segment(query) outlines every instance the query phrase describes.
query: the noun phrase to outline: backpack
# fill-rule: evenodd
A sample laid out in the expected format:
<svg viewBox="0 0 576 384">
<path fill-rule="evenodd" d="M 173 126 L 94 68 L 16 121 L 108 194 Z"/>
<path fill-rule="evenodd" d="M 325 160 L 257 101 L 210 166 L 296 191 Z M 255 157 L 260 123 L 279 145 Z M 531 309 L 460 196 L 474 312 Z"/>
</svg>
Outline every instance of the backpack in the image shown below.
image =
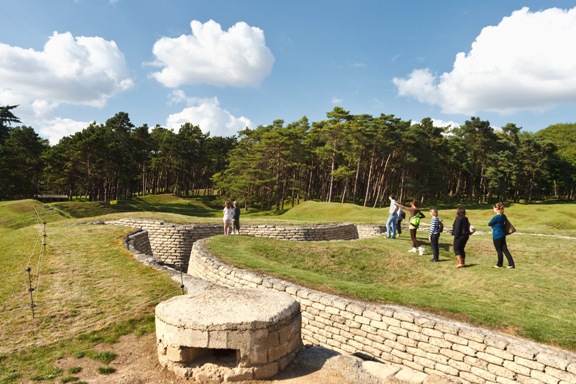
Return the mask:
<svg viewBox="0 0 576 384">
<path fill-rule="evenodd" d="M 441 233 L 444 231 L 444 225 L 442 221 L 440 220 L 439 219 L 438 228 L 438 232 Z"/>
<path fill-rule="evenodd" d="M 416 214 L 412 217 L 409 220 L 409 222 L 413 227 L 418 228 L 420 223 L 420 219 L 421 217 L 420 212 L 416 212 Z"/>
</svg>

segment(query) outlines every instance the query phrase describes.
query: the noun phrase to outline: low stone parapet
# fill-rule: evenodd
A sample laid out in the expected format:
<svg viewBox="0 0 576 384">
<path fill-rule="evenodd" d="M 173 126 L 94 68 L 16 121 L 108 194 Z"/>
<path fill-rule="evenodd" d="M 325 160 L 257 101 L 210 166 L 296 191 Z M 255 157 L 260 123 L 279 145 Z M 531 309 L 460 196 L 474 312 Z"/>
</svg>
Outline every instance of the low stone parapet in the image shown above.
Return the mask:
<svg viewBox="0 0 576 384">
<path fill-rule="evenodd" d="M 351 224 L 328 224 L 309 226 L 298 226 L 276 225 L 265 224 L 263 225 L 243 225 L 241 231 L 243 235 L 281 240 L 302 241 L 322 241 L 351 240 L 358 239 L 358 232 L 355 225 Z"/>
<path fill-rule="evenodd" d="M 148 232 L 141 229 L 137 229 L 137 230 L 133 232 L 126 237 L 125 242 L 127 248 L 134 253 L 138 253 L 148 255 L 152 255 L 152 250 L 150 244 L 150 240 L 148 234 Z"/>
<path fill-rule="evenodd" d="M 385 225 L 370 225 L 366 224 L 364 225 L 358 225 L 356 226 L 359 240 L 360 239 L 371 238 L 377 237 L 381 235 L 386 233 L 386 229 Z"/>
</svg>

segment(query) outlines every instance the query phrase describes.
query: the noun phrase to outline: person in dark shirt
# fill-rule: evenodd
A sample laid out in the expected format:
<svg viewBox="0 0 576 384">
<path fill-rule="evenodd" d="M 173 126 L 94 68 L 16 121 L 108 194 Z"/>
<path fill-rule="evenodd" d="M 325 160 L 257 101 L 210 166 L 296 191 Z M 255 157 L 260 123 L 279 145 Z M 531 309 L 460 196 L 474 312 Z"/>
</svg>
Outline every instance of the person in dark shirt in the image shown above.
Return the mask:
<svg viewBox="0 0 576 384">
<path fill-rule="evenodd" d="M 431 217 L 432 216 L 430 224 L 429 235 L 429 240 L 433 255 L 433 258 L 428 261 L 432 262 L 439 262 L 439 239 L 441 234 L 440 227 L 440 221 L 438 217 L 438 211 L 435 207 L 430 210 Z"/>
<path fill-rule="evenodd" d="M 453 247 L 454 249 L 454 253 L 458 262 L 455 268 L 465 268 L 465 258 L 466 256 L 465 247 L 470 235 L 470 223 L 466 215 L 466 210 L 462 207 L 457 207 L 457 215 L 452 227 L 452 233 L 454 237 Z"/>
<path fill-rule="evenodd" d="M 237 201 L 233 201 L 233 234 L 239 235 L 240 233 L 240 208 Z"/>
</svg>

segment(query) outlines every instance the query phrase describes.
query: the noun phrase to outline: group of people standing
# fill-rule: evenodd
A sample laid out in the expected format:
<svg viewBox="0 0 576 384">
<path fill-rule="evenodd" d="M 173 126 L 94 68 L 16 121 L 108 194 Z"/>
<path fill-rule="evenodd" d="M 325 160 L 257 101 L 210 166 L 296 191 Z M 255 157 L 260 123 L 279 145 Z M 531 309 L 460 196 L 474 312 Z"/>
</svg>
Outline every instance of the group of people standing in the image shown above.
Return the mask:
<svg viewBox="0 0 576 384">
<path fill-rule="evenodd" d="M 226 201 L 224 205 L 223 213 L 224 231 L 224 235 L 229 235 L 233 234 L 238 235 L 240 234 L 240 208 L 237 201 L 234 201 L 232 205 L 229 201 Z"/>
<path fill-rule="evenodd" d="M 389 215 L 386 225 L 386 234 L 388 238 L 394 238 L 401 233 L 401 222 L 404 211 L 409 212 L 409 230 L 413 247 L 407 252 L 417 252 L 422 256 L 425 250 L 415 236 L 421 219 L 426 216 L 419 210 L 419 204 L 417 200 L 411 201 L 410 206 L 405 206 L 397 202 L 394 194 L 389 194 L 390 203 Z M 506 257 L 508 264 L 507 268 L 511 269 L 515 268 L 515 264 L 506 242 L 506 233 L 505 229 L 507 220 L 502 203 L 498 203 L 493 206 L 495 215 L 488 224 L 492 229 L 493 241 L 497 254 L 497 263 L 493 268 L 504 268 L 503 258 Z M 470 236 L 475 230 L 466 216 L 466 211 L 464 207 L 457 207 L 456 217 L 452 226 L 453 244 L 453 249 L 457 262 L 455 268 L 465 268 L 466 252 L 465 248 Z M 428 237 L 433 255 L 429 262 L 439 262 L 439 239 L 443 229 L 443 224 L 438 217 L 438 211 L 435 207 L 430 212 L 431 217 L 429 233 Z"/>
<path fill-rule="evenodd" d="M 412 200 L 409 207 L 396 202 L 395 194 L 390 194 L 389 216 L 386 223 L 386 232 L 387 238 L 395 239 L 397 235 L 401 234 L 401 223 L 405 216 L 404 212 L 408 212 L 410 238 L 412 242 L 412 248 L 407 252 L 418 252 L 421 256 L 426 251 L 418 240 L 416 235 L 420 220 L 426 216 L 420 211 L 418 200 Z M 515 268 L 515 264 L 506 242 L 506 230 L 507 218 L 504 212 L 504 207 L 501 202 L 493 205 L 495 215 L 488 224 L 492 229 L 493 241 L 497 254 L 497 263 L 493 268 L 504 268 L 503 260 L 505 255 L 509 269 Z M 475 231 L 466 215 L 465 207 L 457 207 L 456 217 L 452 226 L 453 244 L 453 251 L 458 263 L 454 268 L 461 268 L 465 267 L 466 252 L 465 248 L 470 236 Z M 236 200 L 232 204 L 226 200 L 223 211 L 224 235 L 240 234 L 240 208 Z M 439 262 L 439 239 L 443 229 L 443 224 L 438 217 L 438 212 L 437 208 L 430 208 L 431 219 L 428 237 L 433 256 L 430 262 Z"/>
</svg>

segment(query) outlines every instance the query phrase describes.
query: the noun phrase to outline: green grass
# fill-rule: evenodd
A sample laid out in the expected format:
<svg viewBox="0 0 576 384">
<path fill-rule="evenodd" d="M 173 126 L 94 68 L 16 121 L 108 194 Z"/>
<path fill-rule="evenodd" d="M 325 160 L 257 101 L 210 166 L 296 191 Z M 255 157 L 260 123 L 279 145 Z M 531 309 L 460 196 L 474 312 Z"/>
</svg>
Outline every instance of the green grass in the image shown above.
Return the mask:
<svg viewBox="0 0 576 384">
<path fill-rule="evenodd" d="M 160 220 L 182 224 L 193 223 L 222 223 L 223 196 L 190 197 L 186 198 L 177 197 L 169 194 L 162 195 L 149 195 L 126 200 L 121 200 L 113 203 L 105 202 L 98 202 L 78 201 L 49 203 L 44 206 L 62 218 L 73 219 L 83 219 L 114 220 L 127 217 Z M 277 219 L 278 215 L 270 211 L 260 211 L 252 207 L 249 211 L 242 210 L 242 219 L 256 218 L 254 222 L 265 222 L 270 216 Z"/>
<path fill-rule="evenodd" d="M 61 378 L 60 382 L 63 383 L 77 382 L 79 381 L 79 377 L 75 376 L 68 376 Z"/>
<path fill-rule="evenodd" d="M 141 334 L 154 331 L 154 308 L 156 304 L 170 297 L 181 294 L 179 286 L 166 275 L 140 263 L 123 247 L 123 239 L 132 229 L 117 226 L 82 225 L 76 220 L 68 220 L 56 211 L 36 202 L 30 201 L 0 202 L 0 273 L 3 279 L 0 288 L 0 383 L 19 382 L 29 380 L 50 382 L 65 374 L 53 364 L 58 359 L 91 350 L 96 344 L 116 342 L 121 335 L 133 333 Z M 27 267 L 31 268 L 31 284 L 35 289 L 32 296 L 36 306 L 32 314 Z M 46 246 L 43 246 L 43 222 L 47 222 L 46 229 Z M 107 362 L 112 356 L 94 354 L 102 360 Z M 42 219 L 36 218 L 34 207 Z"/>
<path fill-rule="evenodd" d="M 97 370 L 99 374 L 106 375 L 108 375 L 116 372 L 116 369 L 112 367 L 99 367 Z"/>
<path fill-rule="evenodd" d="M 34 381 L 56 383 L 67 377 L 82 378 L 82 372 L 63 372 L 54 362 L 66 357 L 82 359 L 95 355 L 95 345 L 117 342 L 120 336 L 133 333 L 139 335 L 154 332 L 154 306 L 159 302 L 181 293 L 178 284 L 165 275 L 139 263 L 123 247 L 123 240 L 130 228 L 84 224 L 90 221 L 125 218 L 148 218 L 178 223 L 221 223 L 221 201 L 214 197 L 181 199 L 168 195 L 144 197 L 115 204 L 76 202 L 42 204 L 32 200 L 0 202 L 0 341 L 0 384 Z M 442 235 L 441 263 L 430 265 L 428 256 L 420 257 L 405 252 L 410 247 L 406 236 L 394 241 L 381 238 L 347 242 L 297 243 L 240 237 L 214 237 L 210 243 L 215 251 L 244 268 L 252 268 L 325 291 L 376 302 L 392 302 L 424 309 L 576 351 L 576 289 L 571 274 L 575 269 L 574 240 L 532 235 L 537 234 L 558 234 L 576 237 L 576 204 L 516 204 L 505 209 L 519 232 L 508 239 L 518 266 L 514 271 L 491 269 L 495 256 L 486 224 L 493 214 L 489 206 L 474 206 L 467 213 L 478 230 L 469 243 L 468 269 L 454 271 L 448 236 Z M 306 202 L 280 215 L 252 210 L 242 213 L 242 224 L 267 223 L 283 225 L 340 222 L 384 224 L 387 218 L 387 207 L 374 209 L 349 204 Z M 455 211 L 441 206 L 440 215 L 447 227 L 451 226 Z M 27 267 L 31 268 L 35 312 L 32 318 Z M 42 246 L 44 221 L 46 225 L 46 247 Z"/>
<path fill-rule="evenodd" d="M 525 233 L 576 236 L 576 204 L 513 204 L 506 207 L 505 212 L 519 232 Z M 276 219 L 280 221 L 299 222 L 339 222 L 380 224 L 384 225 L 388 217 L 388 207 L 382 208 L 374 208 L 362 207 L 350 204 L 315 202 L 308 201 L 290 210 Z M 468 218 L 478 231 L 491 231 L 487 224 L 494 214 L 491 205 L 482 205 L 474 204 L 470 207 L 466 206 Z M 447 228 L 452 226 L 456 212 L 456 206 L 448 208 L 444 205 L 438 205 L 439 216 Z M 429 224 L 430 217 L 429 210 L 433 205 L 420 208 L 427 217 L 421 221 Z"/>
</svg>

